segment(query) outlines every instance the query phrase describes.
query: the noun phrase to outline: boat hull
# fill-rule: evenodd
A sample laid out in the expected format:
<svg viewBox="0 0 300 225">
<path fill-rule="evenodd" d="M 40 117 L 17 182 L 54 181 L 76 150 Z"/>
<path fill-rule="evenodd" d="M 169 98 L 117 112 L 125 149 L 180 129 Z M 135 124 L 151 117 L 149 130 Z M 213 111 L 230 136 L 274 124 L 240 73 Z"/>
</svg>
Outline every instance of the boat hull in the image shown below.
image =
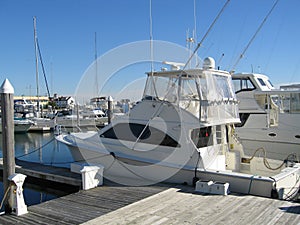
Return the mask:
<svg viewBox="0 0 300 225">
<path fill-rule="evenodd" d="M 300 164 L 295 164 L 285 168 L 281 171 L 271 172 L 272 176 L 253 175 L 254 173 L 245 173 L 222 170 L 193 168 L 189 166 L 176 167 L 170 164 L 149 163 L 149 162 L 118 156 L 111 151 L 96 151 L 79 147 L 75 144 L 68 141 L 61 135 L 56 138 L 65 144 L 69 147 L 76 162 L 87 163 L 91 165 L 100 165 L 104 167 L 103 175 L 105 178 L 122 185 L 137 186 L 149 185 L 161 182 L 166 182 L 170 183 L 194 185 L 197 180 L 204 181 L 212 181 L 218 183 L 229 183 L 231 192 L 254 195 L 271 198 L 287 199 L 291 199 L 297 195 L 298 190 L 300 183 Z M 258 173 L 257 165 L 262 164 L 262 158 L 258 158 L 253 166 L 247 163 L 243 163 L 241 170 L 247 172 L 247 168 L 255 167 Z"/>
<path fill-rule="evenodd" d="M 298 118 L 300 114 L 290 115 L 280 115 L 280 120 L 285 123 L 274 127 L 264 128 L 260 125 L 265 122 L 266 118 L 266 114 L 251 114 L 249 118 L 246 123 L 243 127 L 237 127 L 236 132 L 239 139 L 244 148 L 245 155 L 250 156 L 254 154 L 257 149 L 262 148 L 266 150 L 267 157 L 271 159 L 281 160 L 285 160 L 290 154 L 295 154 L 299 159 L 300 153 L 300 126 L 298 126 Z"/>
<path fill-rule="evenodd" d="M 31 121 L 26 119 L 22 120 L 24 119 L 16 119 L 18 120 L 14 120 L 14 132 L 17 133 L 26 133 L 34 123 Z M 0 122 L 0 133 L 2 133 L 2 125 Z"/>
</svg>

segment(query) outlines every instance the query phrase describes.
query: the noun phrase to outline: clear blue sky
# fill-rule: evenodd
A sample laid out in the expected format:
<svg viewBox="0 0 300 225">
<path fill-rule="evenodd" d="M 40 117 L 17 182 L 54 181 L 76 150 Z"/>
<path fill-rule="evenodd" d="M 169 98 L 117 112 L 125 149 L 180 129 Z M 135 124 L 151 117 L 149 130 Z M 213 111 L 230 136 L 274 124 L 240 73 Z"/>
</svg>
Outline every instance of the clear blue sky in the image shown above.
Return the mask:
<svg viewBox="0 0 300 225">
<path fill-rule="evenodd" d="M 18 0 L 0 0 L 0 29 L 1 33 L 0 50 L 0 73 L 1 81 L 8 77 L 15 89 L 15 95 L 35 95 L 36 91 L 34 42 L 33 35 L 33 16 L 37 17 L 37 32 L 51 94 L 72 95 L 83 74 L 94 59 L 94 34 L 97 33 L 97 51 L 99 56 L 112 49 L 127 43 L 143 40 L 149 40 L 149 0 Z M 237 72 L 250 72 L 252 68 L 256 72 L 261 72 L 270 76 L 274 84 L 289 83 L 300 83 L 300 43 L 299 18 L 300 0 L 281 0 L 236 68 Z M 200 57 L 212 56 L 218 62 L 222 54 L 225 54 L 219 65 L 222 69 L 230 70 L 233 65 L 276 0 L 232 0 L 198 51 Z M 191 33 L 195 26 L 194 13 L 194 0 L 152 0 L 153 39 L 167 41 L 186 46 L 185 40 L 187 31 Z M 196 29 L 198 41 L 201 39 L 226 0 L 196 0 Z M 43 75 L 40 69 L 40 94 L 44 95 L 46 91 Z"/>
</svg>

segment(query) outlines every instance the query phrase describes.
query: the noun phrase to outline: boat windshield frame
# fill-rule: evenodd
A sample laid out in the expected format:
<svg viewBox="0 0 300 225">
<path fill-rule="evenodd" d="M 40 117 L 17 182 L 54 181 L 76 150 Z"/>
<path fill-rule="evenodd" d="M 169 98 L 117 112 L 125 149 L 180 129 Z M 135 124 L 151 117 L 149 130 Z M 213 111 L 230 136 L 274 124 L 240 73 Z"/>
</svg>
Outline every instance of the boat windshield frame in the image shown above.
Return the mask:
<svg viewBox="0 0 300 225">
<path fill-rule="evenodd" d="M 188 70 L 177 70 L 154 72 L 149 72 L 146 83 L 143 96 L 143 100 L 156 100 L 169 102 L 176 105 L 180 108 L 190 112 L 204 122 L 215 120 L 223 121 L 223 116 L 224 114 L 226 120 L 230 119 L 235 121 L 239 120 L 238 112 L 237 101 L 232 82 L 231 75 L 226 71 L 210 69 L 205 70 L 203 69 L 190 69 Z M 222 109 L 225 112 L 222 116 Z"/>
</svg>

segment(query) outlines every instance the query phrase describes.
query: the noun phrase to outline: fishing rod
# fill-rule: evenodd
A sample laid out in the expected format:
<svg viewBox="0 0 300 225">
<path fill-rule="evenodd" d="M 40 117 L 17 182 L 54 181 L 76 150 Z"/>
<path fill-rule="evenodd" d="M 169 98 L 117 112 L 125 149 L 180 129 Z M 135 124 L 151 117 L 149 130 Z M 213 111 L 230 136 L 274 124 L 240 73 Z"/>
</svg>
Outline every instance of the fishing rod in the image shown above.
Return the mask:
<svg viewBox="0 0 300 225">
<path fill-rule="evenodd" d="M 278 4 L 279 0 L 276 0 L 276 1 L 273 5 L 271 9 L 266 16 L 254 34 L 244 49 L 243 52 L 242 52 L 234 65 L 231 70 L 229 70 L 231 74 L 235 72 L 234 71 L 236 67 L 240 61 L 244 56 L 245 52 L 247 51 L 249 47 L 252 43 L 263 26 L 268 18 L 271 14 L 276 6 Z"/>
<path fill-rule="evenodd" d="M 210 26 L 205 34 L 197 45 L 197 46 L 185 64 L 178 78 L 176 79 L 180 79 L 179 81 L 180 81 L 184 70 L 187 66 L 200 47 L 219 18 L 223 12 L 230 1 L 231 0 L 227 0 L 227 1 L 222 8 Z M 152 119 L 149 119 L 147 123 L 140 133 L 132 147 L 132 149 L 133 151 L 135 147 L 137 143 L 138 143 L 142 136 L 145 132 L 150 123 L 150 122 L 160 110 L 163 104 L 163 100 L 157 108 L 157 110 L 155 110 L 151 118 Z M 150 0 L 150 42 L 151 60 L 153 64 L 153 48 L 152 43 L 153 39 L 152 34 L 152 1 Z M 152 81 L 154 85 L 153 85 L 156 96 L 157 96 L 157 92 L 156 90 L 155 83 Z M 153 69 L 151 66 L 151 76 L 153 79 Z M 170 88 L 169 90 L 164 97 L 164 100 L 168 94 L 171 90 Z M 179 87 L 177 88 L 180 88 L 180 84 Z"/>
<path fill-rule="evenodd" d="M 227 1 L 222 8 L 212 23 L 209 27 L 205 34 L 197 45 L 195 49 L 185 64 L 182 70 L 184 70 L 190 62 L 191 60 L 198 50 L 202 45 L 202 44 L 208 35 L 219 18 L 227 6 L 229 4 L 230 0 L 227 0 Z"/>
</svg>

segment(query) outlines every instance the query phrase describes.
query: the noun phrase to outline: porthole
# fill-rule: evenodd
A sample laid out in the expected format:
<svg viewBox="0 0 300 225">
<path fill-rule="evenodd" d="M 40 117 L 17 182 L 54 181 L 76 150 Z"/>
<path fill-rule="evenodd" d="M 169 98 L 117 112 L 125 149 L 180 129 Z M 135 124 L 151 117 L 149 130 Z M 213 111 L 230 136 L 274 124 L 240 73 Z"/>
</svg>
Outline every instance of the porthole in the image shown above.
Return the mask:
<svg viewBox="0 0 300 225">
<path fill-rule="evenodd" d="M 272 132 L 272 133 L 267 134 L 272 137 L 276 137 L 277 135 L 277 134 Z"/>
</svg>

